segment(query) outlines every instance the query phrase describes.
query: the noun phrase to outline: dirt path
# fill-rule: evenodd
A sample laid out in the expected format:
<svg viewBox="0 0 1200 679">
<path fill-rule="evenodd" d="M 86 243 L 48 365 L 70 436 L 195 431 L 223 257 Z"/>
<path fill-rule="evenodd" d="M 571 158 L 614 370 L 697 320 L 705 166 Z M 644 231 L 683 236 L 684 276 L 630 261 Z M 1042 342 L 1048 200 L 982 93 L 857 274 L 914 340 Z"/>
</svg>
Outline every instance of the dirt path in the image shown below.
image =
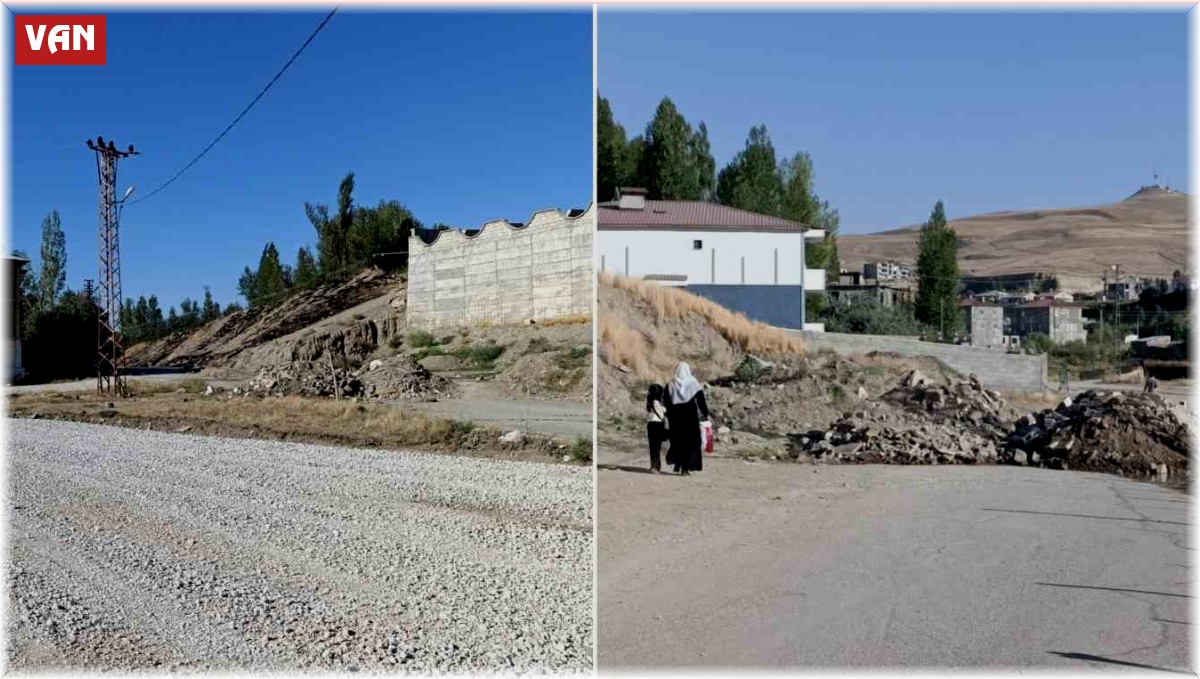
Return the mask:
<svg viewBox="0 0 1200 679">
<path fill-rule="evenodd" d="M 9 668 L 16 670 L 187 670 L 260 671 L 413 669 L 419 671 L 588 670 L 592 655 L 592 471 L 584 468 L 270 442 L 208 438 L 60 422 L 9 420 Z"/>
<path fill-rule="evenodd" d="M 1184 494 L 1111 476 L 1013 467 L 841 467 L 706 459 L 706 471 L 688 478 L 604 469 L 605 464 L 645 468 L 641 453 L 602 456 L 599 477 L 599 661 L 601 669 L 633 666 L 892 667 L 1054 667 L 1186 669 L 1190 667 L 1190 501 Z"/>
<path fill-rule="evenodd" d="M 592 404 L 588 402 L 536 400 L 513 397 L 496 384 L 471 380 L 456 380 L 459 392 L 456 398 L 429 403 L 405 403 L 404 407 L 417 409 L 429 414 L 448 418 L 469 420 L 478 424 L 507 430 L 518 429 L 526 432 L 573 437 L 590 437 L 592 433 Z"/>
</svg>

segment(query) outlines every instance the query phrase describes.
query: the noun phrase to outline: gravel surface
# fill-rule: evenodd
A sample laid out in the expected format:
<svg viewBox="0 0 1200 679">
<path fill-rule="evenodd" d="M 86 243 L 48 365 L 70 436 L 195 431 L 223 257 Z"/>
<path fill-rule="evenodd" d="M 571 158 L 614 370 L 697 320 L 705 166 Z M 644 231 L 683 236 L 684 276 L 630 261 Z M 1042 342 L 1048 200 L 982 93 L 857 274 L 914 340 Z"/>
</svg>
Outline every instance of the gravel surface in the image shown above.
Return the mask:
<svg viewBox="0 0 1200 679">
<path fill-rule="evenodd" d="M 630 667 L 899 668 L 1028 668 L 1185 671 L 1196 668 L 1190 651 L 1192 563 L 1190 497 L 1161 487 L 1104 474 L 1001 466 L 829 466 L 706 459 L 703 472 L 686 477 L 625 471 L 647 467 L 645 452 L 602 456 L 598 484 L 599 586 L 598 648 L 600 672 Z"/>
<path fill-rule="evenodd" d="M 590 671 L 592 664 L 592 470 L 586 468 L 259 441 L 207 438 L 73 423 L 9 419 L 9 669 L 240 670 Z"/>
</svg>

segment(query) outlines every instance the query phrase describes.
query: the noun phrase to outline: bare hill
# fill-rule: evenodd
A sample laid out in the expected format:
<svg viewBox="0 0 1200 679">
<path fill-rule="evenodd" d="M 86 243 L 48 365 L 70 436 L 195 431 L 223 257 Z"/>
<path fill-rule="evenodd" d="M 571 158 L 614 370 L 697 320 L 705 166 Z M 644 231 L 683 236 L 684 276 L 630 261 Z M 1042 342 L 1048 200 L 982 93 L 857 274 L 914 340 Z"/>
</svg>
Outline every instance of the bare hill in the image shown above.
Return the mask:
<svg viewBox="0 0 1200 679">
<path fill-rule="evenodd" d="M 1120 202 L 1092 207 L 993 213 L 951 220 L 959 239 L 959 266 L 964 275 L 994 275 L 1039 272 L 1057 274 L 1061 278 L 1090 277 L 1098 289 L 1105 267 L 1120 263 L 1122 273 L 1169 278 L 1175 269 L 1188 269 L 1188 195 L 1149 186 Z M 866 261 L 891 260 L 912 264 L 915 260 L 920 224 L 868 235 L 840 236 L 838 244 L 843 267 L 858 271 Z M 1082 280 L 1070 287 L 1086 288 Z"/>
<path fill-rule="evenodd" d="M 382 316 L 384 320 L 402 313 L 405 294 L 403 278 L 387 275 L 376 268 L 363 272 L 347 282 L 298 293 L 278 304 L 236 312 L 215 320 L 194 330 L 176 333 L 158 340 L 134 345 L 127 350 L 127 362 L 132 366 L 169 366 L 193 369 L 207 367 L 226 367 L 240 358 L 243 353 L 294 333 L 314 330 L 325 324 L 355 326 L 354 321 L 363 320 L 368 316 Z M 380 328 L 373 325 L 359 330 L 378 334 Z M 393 313 L 378 313 L 393 308 Z M 373 307 L 369 311 L 359 306 Z"/>
</svg>

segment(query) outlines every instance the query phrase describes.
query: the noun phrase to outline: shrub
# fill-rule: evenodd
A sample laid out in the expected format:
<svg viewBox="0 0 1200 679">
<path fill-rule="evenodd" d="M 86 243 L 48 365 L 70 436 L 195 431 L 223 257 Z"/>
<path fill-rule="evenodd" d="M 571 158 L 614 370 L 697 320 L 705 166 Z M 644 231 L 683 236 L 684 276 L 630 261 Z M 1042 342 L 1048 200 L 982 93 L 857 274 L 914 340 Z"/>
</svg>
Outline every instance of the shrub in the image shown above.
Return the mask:
<svg viewBox="0 0 1200 679">
<path fill-rule="evenodd" d="M 831 305 L 824 310 L 819 318 L 825 325 L 827 331 L 856 334 L 916 336 L 921 334 L 922 326 L 916 319 L 911 305 L 898 305 L 887 307 L 872 299 L 864 298 L 852 298 L 849 302 Z"/>
<path fill-rule="evenodd" d="M 592 459 L 592 452 L 593 446 L 590 437 L 580 437 L 575 440 L 570 449 L 569 454 L 572 460 L 582 463 L 589 463 Z"/>
<path fill-rule="evenodd" d="M 754 381 L 759 375 L 761 371 L 759 363 L 749 356 L 745 356 L 735 369 L 734 374 L 739 381 L 748 383 Z"/>
<path fill-rule="evenodd" d="M 425 331 L 420 330 L 409 333 L 408 339 L 410 346 L 415 348 L 428 347 L 432 346 L 436 344 L 435 339 L 431 334 Z"/>
<path fill-rule="evenodd" d="M 499 345 L 479 345 L 468 347 L 461 347 L 454 352 L 454 355 L 461 360 L 467 361 L 481 368 L 490 368 L 498 357 L 504 352 L 505 348 Z"/>
<path fill-rule="evenodd" d="M 555 365 L 562 370 L 569 370 L 584 367 L 588 362 L 591 355 L 591 347 L 572 347 L 574 348 L 560 350 L 555 358 Z"/>
<path fill-rule="evenodd" d="M 529 341 L 525 354 L 532 354 L 543 353 L 549 351 L 551 347 L 550 343 L 545 337 L 535 337 Z"/>
</svg>

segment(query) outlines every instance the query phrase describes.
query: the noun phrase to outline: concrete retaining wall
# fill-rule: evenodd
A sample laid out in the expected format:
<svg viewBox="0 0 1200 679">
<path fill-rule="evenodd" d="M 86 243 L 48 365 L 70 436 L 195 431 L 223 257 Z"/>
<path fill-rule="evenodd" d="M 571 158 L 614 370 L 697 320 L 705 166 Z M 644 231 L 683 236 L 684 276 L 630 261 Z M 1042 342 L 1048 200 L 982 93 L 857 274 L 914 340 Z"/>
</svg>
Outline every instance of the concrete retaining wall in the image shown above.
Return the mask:
<svg viewBox="0 0 1200 679">
<path fill-rule="evenodd" d="M 991 389 L 1011 391 L 1039 391 L 1046 388 L 1046 356 L 1013 354 L 977 347 L 932 343 L 906 337 L 803 332 L 809 347 L 816 349 L 828 348 L 843 354 L 860 354 L 878 351 L 913 356 L 930 356 L 938 359 L 951 368 L 965 375 L 975 373 L 984 385 Z"/>
<path fill-rule="evenodd" d="M 417 236 L 410 237 L 408 283 L 407 317 L 410 327 L 429 329 L 438 327 L 475 325 L 483 323 L 506 324 L 576 315 L 590 315 L 593 301 L 592 239 L 595 221 L 595 206 L 574 217 L 554 209 L 535 213 L 527 224 L 518 227 L 503 220 L 489 222 L 473 237 L 457 230 L 443 231 L 432 244 L 426 244 Z"/>
</svg>

